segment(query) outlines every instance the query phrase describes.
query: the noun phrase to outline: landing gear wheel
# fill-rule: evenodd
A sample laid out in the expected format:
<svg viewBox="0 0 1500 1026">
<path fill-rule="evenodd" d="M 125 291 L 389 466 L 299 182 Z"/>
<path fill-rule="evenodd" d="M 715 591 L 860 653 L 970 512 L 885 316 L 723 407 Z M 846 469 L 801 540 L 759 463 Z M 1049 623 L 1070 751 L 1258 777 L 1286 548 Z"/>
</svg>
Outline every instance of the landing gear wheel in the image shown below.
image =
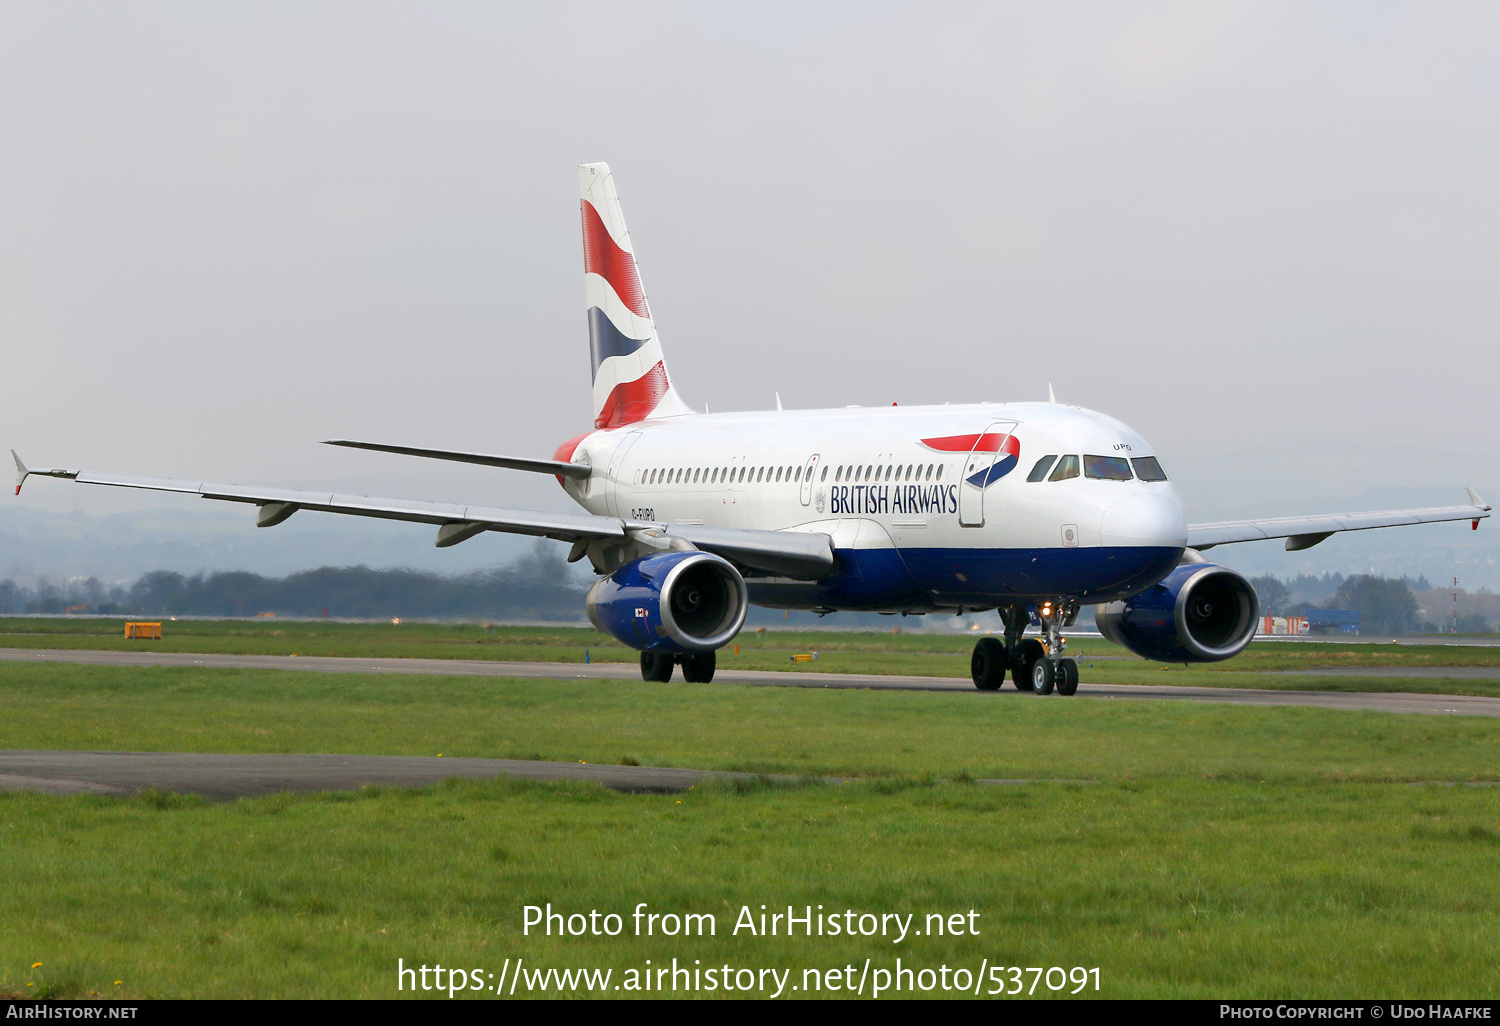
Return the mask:
<svg viewBox="0 0 1500 1026">
<path fill-rule="evenodd" d="M 704 653 L 697 653 L 685 656 L 681 660 L 684 680 L 689 683 L 701 683 L 706 684 L 712 681 L 716 667 L 716 653 L 711 651 Z"/>
<path fill-rule="evenodd" d="M 995 638 L 986 637 L 979 640 L 975 646 L 971 660 L 971 675 L 976 688 L 982 691 L 996 691 L 1002 686 L 1008 666 L 1008 659 L 1003 644 Z"/>
<path fill-rule="evenodd" d="M 1079 678 L 1077 663 L 1074 659 L 1066 658 L 1058 660 L 1056 688 L 1058 694 L 1062 696 L 1071 696 L 1075 694 L 1078 686 Z"/>
<path fill-rule="evenodd" d="M 642 652 L 640 658 L 642 680 L 665 683 L 671 681 L 675 660 L 673 655 L 646 652 Z"/>
<path fill-rule="evenodd" d="M 1014 683 L 1019 691 L 1028 692 L 1033 691 L 1033 681 L 1032 677 L 1034 664 L 1039 661 L 1045 661 L 1045 650 L 1039 641 L 1033 638 L 1021 642 L 1017 651 L 1017 659 L 1013 674 Z"/>
<path fill-rule="evenodd" d="M 1033 691 L 1037 694 L 1044 696 L 1053 692 L 1056 675 L 1052 660 L 1043 657 L 1032 664 L 1030 676 Z"/>
</svg>

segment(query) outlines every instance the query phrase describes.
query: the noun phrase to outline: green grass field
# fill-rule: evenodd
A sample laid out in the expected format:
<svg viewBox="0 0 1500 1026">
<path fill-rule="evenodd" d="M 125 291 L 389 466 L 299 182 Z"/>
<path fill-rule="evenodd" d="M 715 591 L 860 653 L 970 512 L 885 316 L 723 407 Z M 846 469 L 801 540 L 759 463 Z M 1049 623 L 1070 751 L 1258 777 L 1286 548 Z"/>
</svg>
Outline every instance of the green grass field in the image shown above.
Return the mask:
<svg viewBox="0 0 1500 1026">
<path fill-rule="evenodd" d="M 847 785 L 703 787 L 678 796 L 620 796 L 592 786 L 453 783 L 435 789 L 256 799 L 217 805 L 160 793 L 129 799 L 0 794 L 0 994 L 74 996 L 397 996 L 396 960 L 499 974 L 509 957 L 535 968 L 629 971 L 671 962 L 791 971 L 787 986 L 804 984 L 803 969 L 911 967 L 1100 967 L 1101 997 L 1495 997 L 1500 938 L 1500 788 L 1430 783 L 1500 780 L 1500 721 L 1163 702 L 1060 701 L 1023 696 L 281 672 L 0 664 L 0 748 L 28 748 L 505 756 L 859 777 Z M 876 913 L 978 912 L 979 936 L 884 938 L 731 936 L 739 908 L 764 904 Z M 715 914 L 718 934 L 696 938 L 522 936 L 522 905 L 550 903 L 563 911 L 628 913 L 642 900 L 659 912 Z M 1093 779 L 1093 784 L 978 785 L 976 778 Z"/>
<path fill-rule="evenodd" d="M 413 623 L 349 623 L 269 620 L 167 621 L 161 641 L 126 640 L 120 619 L 0 618 L 0 647 L 225 653 L 583 663 L 585 654 L 599 662 L 636 662 L 637 652 L 590 628 Z M 1100 638 L 1071 641 L 1069 651 L 1082 663 L 1084 681 L 1108 684 L 1153 684 L 1343 691 L 1403 691 L 1500 697 L 1500 679 L 1264 676 L 1265 672 L 1320 668 L 1458 667 L 1500 666 L 1500 649 L 1416 644 L 1319 644 L 1261 641 L 1225 663 L 1186 667 L 1151 664 Z M 974 637 L 962 634 L 920 633 L 749 631 L 719 654 L 720 666 L 729 669 L 891 674 L 967 678 Z M 816 663 L 792 663 L 792 654 L 818 652 Z"/>
</svg>

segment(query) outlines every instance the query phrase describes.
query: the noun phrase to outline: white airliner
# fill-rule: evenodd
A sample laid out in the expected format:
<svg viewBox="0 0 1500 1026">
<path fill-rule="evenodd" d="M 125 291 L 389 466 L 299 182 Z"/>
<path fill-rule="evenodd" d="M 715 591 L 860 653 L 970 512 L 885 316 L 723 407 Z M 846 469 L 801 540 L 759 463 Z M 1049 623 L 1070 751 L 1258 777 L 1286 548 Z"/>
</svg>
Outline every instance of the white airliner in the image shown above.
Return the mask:
<svg viewBox="0 0 1500 1026">
<path fill-rule="evenodd" d="M 580 166 L 586 306 L 593 371 L 594 429 L 564 443 L 550 461 L 342 440 L 330 444 L 551 474 L 586 512 L 556 513 L 26 467 L 17 456 L 17 494 L 28 474 L 256 504 L 261 528 L 279 524 L 302 509 L 436 524 L 438 547 L 456 544 L 487 530 L 541 536 L 571 543 L 570 561 L 587 557 L 600 577 L 587 596 L 588 614 L 597 627 L 641 652 L 642 677 L 666 682 L 678 664 L 689 682 L 712 680 L 716 651 L 737 636 L 750 603 L 778 608 L 920 614 L 999 609 L 1006 633 L 979 640 L 972 657 L 973 680 L 983 690 L 999 689 L 1008 671 L 1019 690 L 1073 694 L 1079 674 L 1062 637 L 1084 604 L 1094 604 L 1101 632 L 1140 655 L 1167 662 L 1215 661 L 1237 655 L 1254 635 L 1258 600 L 1243 575 L 1204 560 L 1202 551 L 1226 543 L 1284 538 L 1289 551 L 1313 546 L 1338 531 L 1486 518 L 1490 509 L 1470 488 L 1467 505 L 1191 525 L 1154 449 L 1134 430 L 1107 415 L 1053 402 L 708 414 L 692 410 L 674 388 L 640 280 L 611 172 L 603 163 Z M 1041 637 L 1022 637 L 1032 623 Z"/>
</svg>

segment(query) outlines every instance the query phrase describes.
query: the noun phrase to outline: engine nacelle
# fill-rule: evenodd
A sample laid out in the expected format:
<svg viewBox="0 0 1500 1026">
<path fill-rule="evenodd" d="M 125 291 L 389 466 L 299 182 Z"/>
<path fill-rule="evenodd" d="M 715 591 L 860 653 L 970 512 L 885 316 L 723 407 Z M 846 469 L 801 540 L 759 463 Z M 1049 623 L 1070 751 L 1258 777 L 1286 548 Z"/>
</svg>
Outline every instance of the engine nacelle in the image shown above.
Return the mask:
<svg viewBox="0 0 1500 1026">
<path fill-rule="evenodd" d="M 1095 619 L 1103 636 L 1146 658 L 1159 661 L 1183 663 L 1220 661 L 1238 655 L 1255 635 L 1259 601 L 1249 581 L 1236 572 L 1212 563 L 1187 563 L 1179 566 L 1161 582 L 1132 598 L 1098 606 Z"/>
<path fill-rule="evenodd" d="M 662 553 L 641 558 L 596 581 L 585 599 L 588 616 L 595 627 L 635 649 L 657 653 L 683 654 L 714 651 L 731 641 L 742 628 L 748 609 L 748 590 L 740 573 L 725 559 L 704 551 Z"/>
</svg>

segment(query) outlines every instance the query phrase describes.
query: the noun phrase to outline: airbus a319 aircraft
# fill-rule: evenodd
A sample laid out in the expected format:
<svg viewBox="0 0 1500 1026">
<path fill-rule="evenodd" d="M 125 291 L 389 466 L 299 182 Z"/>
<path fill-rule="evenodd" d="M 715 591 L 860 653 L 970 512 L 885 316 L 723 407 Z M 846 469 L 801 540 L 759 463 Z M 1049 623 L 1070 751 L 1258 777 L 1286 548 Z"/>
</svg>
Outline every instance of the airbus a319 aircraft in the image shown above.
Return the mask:
<svg viewBox="0 0 1500 1026">
<path fill-rule="evenodd" d="M 1242 652 L 1255 632 L 1259 603 L 1243 575 L 1206 560 L 1202 552 L 1222 544 L 1284 538 L 1287 550 L 1305 549 L 1340 531 L 1486 518 L 1490 509 L 1470 488 L 1466 504 L 1437 508 L 1190 524 L 1156 451 L 1136 431 L 1107 415 L 1054 402 L 828 409 L 709 414 L 688 407 L 669 373 L 608 165 L 580 165 L 586 308 L 593 378 L 594 428 L 560 445 L 551 461 L 345 440 L 329 444 L 553 475 L 585 512 L 559 513 L 26 467 L 17 456 L 17 495 L 29 474 L 103 485 L 184 493 L 258 506 L 257 527 L 272 527 L 303 509 L 435 524 L 440 548 L 492 531 L 541 536 L 571 544 L 570 561 L 587 558 L 599 577 L 586 598 L 588 616 L 598 628 L 639 651 L 643 678 L 667 682 L 679 664 L 688 682 L 711 681 L 718 650 L 736 638 L 751 603 L 782 609 L 925 614 L 999 610 L 1005 636 L 980 638 L 972 656 L 972 681 L 982 690 L 998 690 L 1008 673 L 1020 691 L 1074 694 L 1078 667 L 1065 653 L 1064 632 L 1088 603 L 1104 636 L 1149 659 L 1182 663 L 1224 660 Z"/>
</svg>

